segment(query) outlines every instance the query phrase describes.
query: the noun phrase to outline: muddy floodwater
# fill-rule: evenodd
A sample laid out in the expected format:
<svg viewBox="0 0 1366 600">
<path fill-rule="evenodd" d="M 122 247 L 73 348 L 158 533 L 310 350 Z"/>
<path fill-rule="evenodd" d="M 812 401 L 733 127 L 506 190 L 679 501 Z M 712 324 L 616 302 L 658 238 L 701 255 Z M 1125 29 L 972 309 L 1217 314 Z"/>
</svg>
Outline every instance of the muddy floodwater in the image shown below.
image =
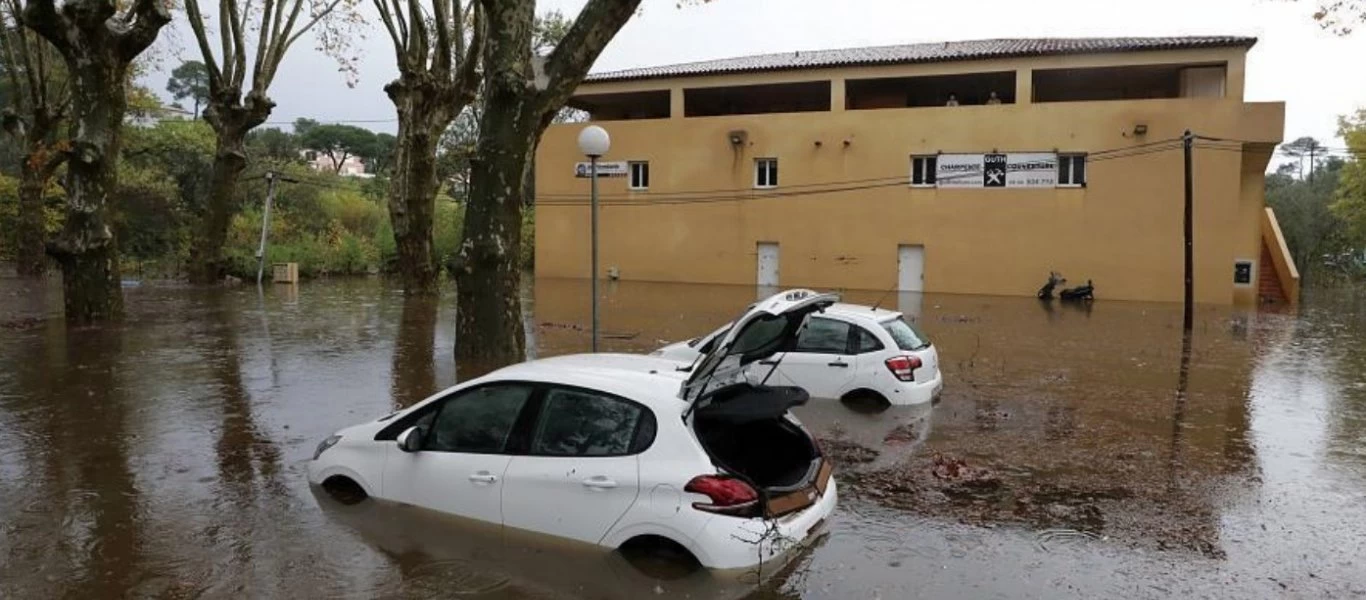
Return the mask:
<svg viewBox="0 0 1366 600">
<path fill-rule="evenodd" d="M 848 292 L 845 299 L 904 311 L 937 345 L 946 388 L 934 406 L 889 409 L 816 401 L 797 410 L 837 462 L 842 501 L 823 538 L 778 573 L 720 575 L 686 571 L 662 557 L 642 559 L 459 522 L 374 500 L 347 507 L 309 489 L 304 467 L 318 441 L 337 429 L 408 405 L 453 382 L 453 293 L 436 302 L 408 299 L 381 279 L 318 281 L 292 286 L 206 290 L 150 283 L 125 288 L 129 319 L 118 327 L 72 330 L 61 323 L 59 288 L 0 278 L 0 598 L 906 598 L 1123 597 L 1317 598 L 1366 596 L 1366 300 L 1347 291 L 1311 295 L 1298 313 L 1200 306 L 1186 353 L 1178 306 L 1100 300 L 1088 308 L 1042 305 L 1034 299 Z M 603 286 L 604 349 L 637 352 L 708 332 L 764 292 L 750 287 L 617 283 Z M 528 339 L 539 357 L 587 350 L 588 287 L 585 281 L 527 281 Z"/>
</svg>

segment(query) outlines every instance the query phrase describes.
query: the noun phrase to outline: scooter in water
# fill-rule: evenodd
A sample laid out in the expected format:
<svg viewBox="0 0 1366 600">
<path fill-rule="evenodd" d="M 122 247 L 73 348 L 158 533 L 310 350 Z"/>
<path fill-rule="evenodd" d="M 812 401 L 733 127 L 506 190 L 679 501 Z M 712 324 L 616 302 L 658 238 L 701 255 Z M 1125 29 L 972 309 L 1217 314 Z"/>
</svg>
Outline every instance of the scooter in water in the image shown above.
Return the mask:
<svg viewBox="0 0 1366 600">
<path fill-rule="evenodd" d="M 1068 289 L 1064 289 L 1059 295 L 1061 300 L 1065 302 L 1090 302 L 1094 301 L 1094 286 L 1092 281 L 1088 279 L 1086 285 Z"/>
<path fill-rule="evenodd" d="M 1066 279 L 1061 277 L 1060 273 L 1050 271 L 1049 278 L 1046 284 L 1039 289 L 1037 293 L 1038 300 L 1052 300 L 1054 297 L 1054 291 L 1057 287 L 1066 283 Z"/>
</svg>

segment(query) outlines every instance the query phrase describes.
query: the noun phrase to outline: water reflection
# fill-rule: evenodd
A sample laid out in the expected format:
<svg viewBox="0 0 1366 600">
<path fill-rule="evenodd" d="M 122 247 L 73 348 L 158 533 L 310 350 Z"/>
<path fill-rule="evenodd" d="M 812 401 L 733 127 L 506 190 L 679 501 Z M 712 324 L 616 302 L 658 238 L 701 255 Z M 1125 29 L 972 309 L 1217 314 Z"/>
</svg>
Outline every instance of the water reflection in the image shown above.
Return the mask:
<svg viewBox="0 0 1366 600">
<path fill-rule="evenodd" d="M 725 599 L 746 597 L 757 587 L 742 573 L 715 573 L 702 569 L 680 570 L 675 562 L 653 563 L 647 560 L 628 560 L 622 553 L 527 533 L 502 529 L 409 506 L 371 500 L 348 506 L 330 498 L 326 492 L 314 487 L 315 498 L 328 517 L 346 525 L 372 545 L 382 550 L 404 575 L 388 589 L 372 590 L 376 595 L 421 598 L 457 596 L 516 598 L 556 597 L 567 593 L 570 597 L 634 599 L 659 596 Z"/>
<path fill-rule="evenodd" d="M 391 375 L 394 408 L 405 408 L 427 397 L 437 390 L 434 352 L 439 298 L 423 295 L 412 295 L 403 297 L 402 310 L 393 352 Z"/>
<path fill-rule="evenodd" d="M 8 370 L 28 393 L 5 401 L 6 412 L 18 417 L 19 439 L 0 447 L 23 454 L 22 475 L 5 483 L 0 499 L 0 520 L 6 523 L 4 541 L 27 551 L 9 553 L 0 570 L 0 581 L 42 581 L 29 590 L 54 596 L 94 597 L 103 589 L 132 589 L 138 581 L 145 541 L 138 505 L 139 495 L 129 460 L 128 401 L 119 369 L 103 357 L 119 355 L 124 347 L 122 328 L 70 330 L 63 328 L 38 332 L 44 342 L 40 352 L 15 361 L 11 355 Z"/>
<path fill-rule="evenodd" d="M 753 597 L 1226 596 L 1347 596 L 1366 589 L 1357 556 L 1366 555 L 1366 502 L 1366 307 L 1351 293 L 1310 296 L 1299 316 L 1200 306 L 1193 336 L 1182 339 L 1180 306 L 1098 301 L 1086 312 L 1056 303 L 1050 317 L 1034 299 L 898 293 L 884 301 L 914 318 L 938 346 L 946 383 L 943 400 L 934 406 L 878 410 L 816 401 L 796 411 L 840 463 L 841 502 L 824 543 Z M 302 476 L 316 441 L 339 429 L 413 401 L 453 381 L 453 298 L 412 303 L 379 280 L 308 281 L 296 287 L 200 291 L 150 284 L 126 291 L 130 320 L 122 327 L 68 331 L 59 319 L 60 286 L 35 296 L 28 285 L 0 279 L 0 597 L 425 597 L 450 595 L 454 581 L 475 590 L 486 575 L 499 573 L 483 597 L 736 597 L 744 587 L 619 572 L 617 554 L 565 550 L 499 534 L 498 556 L 461 544 L 464 530 L 392 510 L 373 510 L 351 519 L 321 512 Z M 711 331 L 755 300 L 755 287 L 620 282 L 603 288 L 603 345 L 610 351 L 641 352 Z M 541 280 L 526 285 L 527 334 L 538 356 L 584 351 L 589 347 L 587 281 Z M 846 301 L 873 305 L 883 291 L 847 291 Z M 405 528 L 398 540 L 384 531 L 388 525 Z"/>
</svg>

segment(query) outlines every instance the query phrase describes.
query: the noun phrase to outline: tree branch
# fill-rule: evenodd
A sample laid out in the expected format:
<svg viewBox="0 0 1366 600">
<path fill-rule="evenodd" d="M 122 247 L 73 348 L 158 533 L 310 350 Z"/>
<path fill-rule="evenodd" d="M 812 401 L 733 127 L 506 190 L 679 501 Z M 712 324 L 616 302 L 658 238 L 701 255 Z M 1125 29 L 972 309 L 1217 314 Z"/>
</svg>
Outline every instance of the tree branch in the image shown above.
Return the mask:
<svg viewBox="0 0 1366 600">
<path fill-rule="evenodd" d="M 276 65 L 283 60 L 283 57 L 287 48 L 287 42 L 292 41 L 287 32 L 293 31 L 297 18 L 302 9 L 303 3 L 301 0 L 295 0 L 292 10 L 289 11 L 289 16 L 282 26 L 278 21 L 276 27 L 279 32 L 286 32 L 282 35 L 277 35 L 274 49 L 270 60 Z M 283 14 L 282 10 L 279 14 Z"/>
<path fill-rule="evenodd" d="M 457 25 L 452 26 L 446 7 L 445 0 L 432 0 L 436 42 L 436 51 L 432 61 L 432 70 L 447 73 L 451 70 L 454 49 L 451 37 L 452 28 L 456 30 L 456 35 L 464 36 Z M 455 0 L 457 7 L 460 0 Z M 458 16 L 458 7 L 455 12 Z"/>
<path fill-rule="evenodd" d="M 409 24 L 410 32 L 408 48 L 409 59 L 420 68 L 425 67 L 430 47 L 430 39 L 427 29 L 426 19 L 418 0 L 408 0 L 409 6 Z"/>
<path fill-rule="evenodd" d="M 387 6 L 387 0 L 373 0 L 373 3 L 380 15 L 382 21 L 394 45 L 396 56 L 402 56 L 404 53 L 404 45 L 400 38 L 392 17 Z"/>
<path fill-rule="evenodd" d="M 211 94 L 216 92 L 224 86 L 222 75 L 210 44 L 204 24 L 204 20 L 197 0 L 184 0 L 184 4 L 190 25 L 200 50 L 201 56 L 208 72 Z"/>
<path fill-rule="evenodd" d="M 242 29 L 242 21 L 246 18 L 239 12 L 237 0 L 219 0 L 221 4 L 227 7 L 228 13 L 228 26 L 231 34 L 233 51 L 231 55 L 232 69 L 232 74 L 229 85 L 234 89 L 239 89 L 246 76 L 246 54 L 244 37 Z M 226 54 L 223 60 L 228 61 Z"/>
<path fill-rule="evenodd" d="M 412 18 L 419 18 L 415 15 L 409 15 L 405 16 L 402 10 L 402 5 L 401 0 L 389 0 L 394 19 L 397 25 L 400 37 L 403 41 L 403 48 L 405 53 L 409 46 L 409 36 L 408 21 Z"/>
<path fill-rule="evenodd" d="M 311 29 L 335 10 L 338 4 L 342 4 L 342 0 L 332 0 L 332 4 L 328 4 L 321 12 L 313 16 L 313 20 L 306 23 L 295 32 L 294 36 L 290 36 L 290 40 L 284 41 L 284 48 L 287 49 L 300 37 Z"/>
<path fill-rule="evenodd" d="M 30 0 L 22 13 L 24 25 L 32 29 L 64 53 L 69 51 L 74 47 L 74 43 L 66 37 L 65 19 L 56 9 L 55 0 Z"/>
<path fill-rule="evenodd" d="M 604 48 L 635 12 L 641 0 L 589 0 L 565 36 L 548 57 L 545 68 L 549 83 L 538 99 L 542 115 L 558 110 L 572 95 Z"/>
<path fill-rule="evenodd" d="M 274 29 L 271 15 L 274 9 L 276 0 L 265 0 L 262 9 L 262 16 L 260 29 L 258 33 L 257 46 L 255 53 L 253 68 L 253 78 L 252 89 L 266 89 L 269 85 L 268 80 L 263 84 L 263 77 L 267 62 L 266 58 L 267 50 L 273 43 L 272 36 L 279 36 L 278 31 Z M 282 2 L 287 0 L 278 0 Z"/>
<path fill-rule="evenodd" d="M 479 73 L 478 69 L 485 44 L 486 28 L 484 10 L 477 5 L 474 6 L 473 36 L 468 50 L 465 54 L 459 66 L 459 71 L 454 82 L 450 101 L 456 108 L 454 114 L 458 116 L 459 112 L 473 101 L 477 93 L 479 82 Z M 463 36 L 463 31 L 459 33 Z"/>
<path fill-rule="evenodd" d="M 171 17 L 168 7 L 159 0 L 135 0 L 125 20 L 129 27 L 119 35 L 118 45 L 122 60 L 131 61 L 152 44 L 163 26 L 169 23 Z"/>
</svg>

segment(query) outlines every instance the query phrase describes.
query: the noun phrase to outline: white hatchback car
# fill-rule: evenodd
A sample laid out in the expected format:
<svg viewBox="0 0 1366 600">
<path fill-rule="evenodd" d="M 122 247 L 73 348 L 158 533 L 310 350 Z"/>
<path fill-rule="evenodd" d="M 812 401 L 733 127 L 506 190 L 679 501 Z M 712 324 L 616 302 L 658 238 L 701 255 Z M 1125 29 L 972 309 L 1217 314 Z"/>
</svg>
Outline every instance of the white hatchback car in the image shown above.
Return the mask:
<svg viewBox="0 0 1366 600">
<path fill-rule="evenodd" d="M 800 388 L 756 385 L 744 380 L 746 368 L 792 346 L 809 314 L 832 305 L 837 297 L 794 289 L 757 304 L 695 364 L 637 355 L 575 355 L 520 363 L 445 390 L 405 410 L 339 431 L 320 443 L 307 469 L 311 484 L 362 492 L 368 496 L 417 506 L 495 524 L 615 548 L 634 541 L 658 542 L 662 538 L 689 551 L 703 566 L 721 569 L 745 568 L 777 560 L 815 535 L 835 507 L 837 492 L 831 466 L 815 440 L 787 409 L 806 401 L 808 394 Z"/>
<path fill-rule="evenodd" d="M 755 381 L 767 381 L 775 385 L 802 387 L 814 398 L 845 399 L 861 396 L 884 400 L 893 405 L 909 405 L 930 402 L 939 396 L 943 386 L 936 349 L 924 334 L 906 322 L 901 313 L 868 306 L 838 303 L 811 317 L 799 336 L 794 348 L 784 356 L 760 361 L 750 369 L 748 376 Z M 682 361 L 695 361 L 731 328 L 727 324 L 705 336 L 669 345 L 653 352 L 653 356 Z"/>
</svg>

